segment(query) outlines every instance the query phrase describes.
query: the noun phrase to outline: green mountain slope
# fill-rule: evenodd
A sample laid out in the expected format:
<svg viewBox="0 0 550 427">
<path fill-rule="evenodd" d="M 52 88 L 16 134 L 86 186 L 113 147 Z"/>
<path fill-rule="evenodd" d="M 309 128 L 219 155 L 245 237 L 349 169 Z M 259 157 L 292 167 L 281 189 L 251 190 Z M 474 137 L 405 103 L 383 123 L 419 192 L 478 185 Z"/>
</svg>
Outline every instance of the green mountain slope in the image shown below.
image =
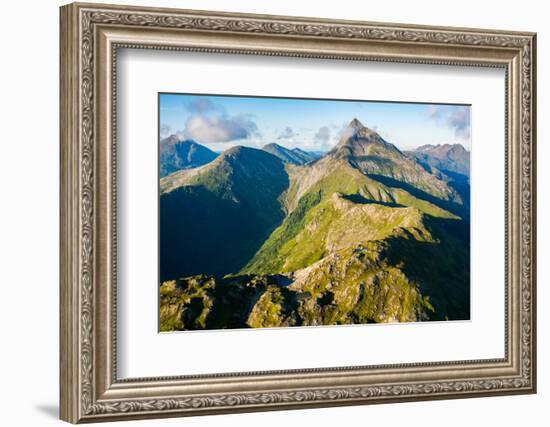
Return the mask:
<svg viewBox="0 0 550 427">
<path fill-rule="evenodd" d="M 178 172 L 161 179 L 160 216 L 160 280 L 197 274 L 224 274 L 241 269 L 278 224 L 283 220 L 284 213 L 277 198 L 288 188 L 288 178 L 282 163 L 278 158 L 262 151 L 241 147 L 236 147 L 227 151 L 211 163 L 201 168 Z"/>
<path fill-rule="evenodd" d="M 302 198 L 298 206 L 272 234 L 256 255 L 241 272 L 246 273 L 274 274 L 291 272 L 308 266 L 335 251 L 351 248 L 375 240 L 381 240 L 391 235 L 396 229 L 406 228 L 418 239 L 431 239 L 422 223 L 423 215 L 419 210 L 413 207 L 394 207 L 376 202 L 365 201 L 353 202 L 353 198 L 337 192 L 332 193 L 331 197 L 323 199 L 320 192 L 308 194 Z"/>
<path fill-rule="evenodd" d="M 366 171 L 370 166 L 361 163 L 363 158 L 356 153 L 372 153 L 376 150 L 378 159 L 392 159 L 394 165 L 399 164 L 404 171 L 421 170 L 421 176 L 408 181 L 424 182 L 423 187 L 435 193 L 439 191 L 460 201 L 459 197 L 444 181 L 440 182 L 392 145 L 382 140 L 371 131 L 363 127 L 355 120 L 350 124 L 348 136 L 326 156 L 309 167 L 290 169 L 291 184 L 284 200 L 289 213 L 279 228 L 274 231 L 247 265 L 241 272 L 280 273 L 296 270 L 319 260 L 343 240 L 339 230 L 347 230 L 354 239 L 348 239 L 350 245 L 386 238 L 397 227 L 420 229 L 421 213 L 435 217 L 459 219 L 455 215 L 441 207 L 452 202 L 439 199 L 439 206 L 433 203 L 435 196 L 427 193 L 417 197 L 399 186 L 385 185 L 380 177 L 382 173 L 403 179 L 406 175 L 391 171 L 375 170 L 374 179 Z"/>
<path fill-rule="evenodd" d="M 419 163 L 411 159 L 401 152 L 398 148 L 384 140 L 378 133 L 362 125 L 358 120 L 354 119 L 349 125 L 337 146 L 327 156 L 345 160 L 363 173 L 373 177 L 381 176 L 409 185 L 434 197 L 460 204 L 462 199 L 447 183 L 444 178 L 425 170 Z"/>
</svg>

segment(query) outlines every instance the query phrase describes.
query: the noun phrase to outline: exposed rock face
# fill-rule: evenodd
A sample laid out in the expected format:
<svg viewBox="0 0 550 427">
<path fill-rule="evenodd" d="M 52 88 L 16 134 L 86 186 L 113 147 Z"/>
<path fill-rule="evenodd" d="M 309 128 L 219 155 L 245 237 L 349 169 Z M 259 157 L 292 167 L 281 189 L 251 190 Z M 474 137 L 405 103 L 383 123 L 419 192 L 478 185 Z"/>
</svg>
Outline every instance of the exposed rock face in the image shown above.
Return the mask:
<svg viewBox="0 0 550 427">
<path fill-rule="evenodd" d="M 168 330 L 295 326 L 456 319 L 469 319 L 469 187 L 457 189 L 454 178 L 405 154 L 354 118 L 336 147 L 320 159 L 300 165 L 263 151 L 240 147 L 228 150 L 210 164 L 190 171 L 180 171 L 161 180 L 161 252 L 164 238 L 178 246 L 168 273 L 161 275 L 161 330 Z M 197 271 L 185 270 L 186 260 L 193 258 Z M 163 229 L 163 215 L 171 215 Z"/>
<path fill-rule="evenodd" d="M 441 199 L 458 203 L 462 202 L 459 195 L 448 185 L 445 179 L 429 172 L 415 161 L 404 154 L 392 144 L 387 142 L 376 132 L 362 125 L 358 120 L 354 119 L 347 128 L 337 146 L 327 156 L 346 161 L 365 174 L 393 181 L 412 186 L 433 196 Z"/>
<path fill-rule="evenodd" d="M 433 309 L 428 298 L 423 297 L 416 284 L 409 281 L 402 272 L 394 268 L 381 268 L 377 261 L 360 249 L 354 252 L 334 254 L 303 270 L 298 271 L 293 275 L 247 275 L 223 278 L 197 277 L 165 282 L 161 287 L 161 331 L 199 329 L 300 326 L 305 326 L 426 320 Z"/>
</svg>

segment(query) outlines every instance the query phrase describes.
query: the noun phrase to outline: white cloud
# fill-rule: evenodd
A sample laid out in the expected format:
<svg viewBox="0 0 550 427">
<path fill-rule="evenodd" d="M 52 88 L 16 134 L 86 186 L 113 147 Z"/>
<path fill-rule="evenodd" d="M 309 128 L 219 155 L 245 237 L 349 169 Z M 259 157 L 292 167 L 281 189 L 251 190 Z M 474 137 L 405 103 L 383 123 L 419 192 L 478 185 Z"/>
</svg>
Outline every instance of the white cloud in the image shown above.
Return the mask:
<svg viewBox="0 0 550 427">
<path fill-rule="evenodd" d="M 277 139 L 289 139 L 299 135 L 298 134 L 294 132 L 292 128 L 287 126 L 278 136 Z"/>
<path fill-rule="evenodd" d="M 317 146 L 321 149 L 325 149 L 330 148 L 329 143 L 331 139 L 331 131 L 329 127 L 327 126 L 321 126 L 314 136 L 314 140 Z"/>
<path fill-rule="evenodd" d="M 201 97 L 202 98 L 195 98 L 190 102 L 186 104 L 186 108 L 190 111 L 194 113 L 201 114 L 208 112 L 222 109 L 213 103 L 210 99 Z"/>
<path fill-rule="evenodd" d="M 248 138 L 259 133 L 255 122 L 249 116 L 241 115 L 233 117 L 223 116 L 193 116 L 188 119 L 185 125 L 184 134 L 184 138 L 196 140 L 201 143 L 218 143 L 231 141 Z"/>
<path fill-rule="evenodd" d="M 433 120 L 440 125 L 445 126 L 451 129 L 456 137 L 464 140 L 470 138 L 470 109 L 466 106 L 431 105 L 428 109 L 429 118 Z"/>
</svg>

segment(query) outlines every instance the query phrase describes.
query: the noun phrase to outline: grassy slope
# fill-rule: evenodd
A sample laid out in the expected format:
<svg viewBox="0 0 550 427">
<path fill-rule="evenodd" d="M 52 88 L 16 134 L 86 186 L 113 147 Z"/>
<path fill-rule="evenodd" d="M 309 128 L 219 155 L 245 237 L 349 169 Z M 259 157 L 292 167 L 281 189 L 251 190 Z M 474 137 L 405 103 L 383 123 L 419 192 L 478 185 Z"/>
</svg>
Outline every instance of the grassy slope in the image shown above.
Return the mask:
<svg viewBox="0 0 550 427">
<path fill-rule="evenodd" d="M 222 155 L 212 163 L 190 175 L 179 174 L 174 177 L 169 176 L 160 183 L 165 186 L 160 199 L 160 281 L 198 274 L 222 275 L 231 272 L 239 271 L 254 254 L 277 225 L 282 221 L 284 214 L 278 199 L 288 186 L 288 178 L 281 161 L 274 156 L 259 150 L 237 148 Z M 173 179 L 181 180 L 175 188 L 170 184 Z"/>
<path fill-rule="evenodd" d="M 350 246 L 372 240 L 382 239 L 390 235 L 395 227 L 405 226 L 410 228 L 421 227 L 421 213 L 443 218 L 455 218 L 452 214 L 428 202 L 416 198 L 403 190 L 389 188 L 365 176 L 351 168 L 339 168 L 334 170 L 310 188 L 299 200 L 296 207 L 264 243 L 258 252 L 243 269 L 243 273 L 273 274 L 292 271 L 306 267 L 326 255 L 338 241 L 344 238 L 348 240 Z M 358 196 L 362 203 L 346 202 L 344 196 Z M 334 200 L 334 194 L 343 195 L 338 202 Z M 292 183 L 289 192 L 293 191 Z M 345 207 L 337 208 L 344 203 Z"/>
<path fill-rule="evenodd" d="M 274 232 L 241 273 L 276 274 L 294 274 L 304 278 L 292 287 L 298 290 L 311 292 L 317 299 L 330 288 L 334 299 L 333 320 L 345 323 L 344 313 L 353 313 L 359 322 L 422 319 L 464 319 L 469 317 L 469 289 L 463 285 L 469 282 L 469 253 L 466 223 L 450 213 L 401 189 L 388 187 L 351 169 L 336 169 L 310 188 L 299 200 L 296 207 Z M 309 313 L 315 313 L 315 304 L 311 304 Z M 312 316 L 311 322 L 319 321 L 318 316 Z M 359 293 L 364 296 L 359 303 Z M 358 259 L 354 253 L 362 253 Z M 294 190 L 291 183 L 289 194 Z M 307 273 L 299 273 L 303 268 Z"/>
<path fill-rule="evenodd" d="M 248 257 L 249 262 L 236 275 L 213 278 L 196 277 L 166 282 L 161 287 L 161 330 L 237 327 L 254 327 L 406 321 L 429 319 L 469 319 L 469 289 L 463 285 L 469 282 L 468 224 L 446 209 L 433 198 L 386 181 L 368 177 L 350 165 L 340 161 L 306 168 L 285 167 L 291 179 L 287 192 L 272 191 L 272 176 L 257 188 L 265 188 L 268 199 L 259 201 L 257 192 L 245 193 L 255 196 L 248 200 L 238 189 L 251 180 L 256 183 L 258 171 L 239 171 L 242 182 L 234 176 L 236 170 L 230 162 L 214 174 L 195 174 L 189 180 L 193 188 L 201 188 L 218 201 L 244 203 L 249 209 L 230 214 L 218 206 L 215 213 L 237 218 L 237 223 L 256 223 L 245 215 L 258 210 L 268 215 L 283 204 L 287 212 L 286 218 Z M 242 250 L 234 245 L 243 235 L 227 235 L 227 225 L 222 221 L 220 230 L 216 229 L 212 237 L 224 235 L 223 241 L 218 241 L 223 251 L 218 254 L 215 247 L 209 247 L 210 255 L 218 265 L 228 255 Z M 218 214 L 204 221 L 214 225 Z M 281 276 L 285 279 L 285 287 L 276 282 Z M 229 251 L 224 242 L 234 246 Z M 201 206 L 191 203 L 187 208 Z"/>
</svg>

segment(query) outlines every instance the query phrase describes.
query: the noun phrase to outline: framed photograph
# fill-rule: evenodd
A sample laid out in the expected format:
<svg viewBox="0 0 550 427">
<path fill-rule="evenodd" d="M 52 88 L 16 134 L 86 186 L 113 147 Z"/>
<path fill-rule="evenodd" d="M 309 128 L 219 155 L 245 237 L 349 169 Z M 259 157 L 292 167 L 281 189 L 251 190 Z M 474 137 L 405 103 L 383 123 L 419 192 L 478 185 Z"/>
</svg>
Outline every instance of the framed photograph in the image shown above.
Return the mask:
<svg viewBox="0 0 550 427">
<path fill-rule="evenodd" d="M 535 132 L 536 36 L 531 33 L 87 4 L 73 4 L 61 7 L 61 215 L 60 352 L 61 418 L 71 423 L 527 393 L 536 392 L 536 233 Z"/>
</svg>

